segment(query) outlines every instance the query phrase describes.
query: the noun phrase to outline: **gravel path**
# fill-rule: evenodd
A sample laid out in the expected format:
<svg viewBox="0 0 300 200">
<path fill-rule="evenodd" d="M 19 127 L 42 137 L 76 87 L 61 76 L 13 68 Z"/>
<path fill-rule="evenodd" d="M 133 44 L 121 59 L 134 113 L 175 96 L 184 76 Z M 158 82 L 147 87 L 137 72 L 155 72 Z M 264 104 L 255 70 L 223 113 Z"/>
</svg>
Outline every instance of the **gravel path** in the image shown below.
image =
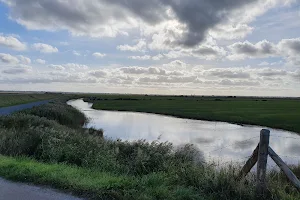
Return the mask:
<svg viewBox="0 0 300 200">
<path fill-rule="evenodd" d="M 52 189 L 34 186 L 20 183 L 16 183 L 9 181 L 0 178 L 0 200 L 83 200 L 83 199 L 71 196 L 71 195 L 60 193 Z"/>
<path fill-rule="evenodd" d="M 13 106 L 0 108 L 0 116 L 3 115 L 7 115 L 12 113 L 18 111 L 34 107 L 35 106 L 42 105 L 47 103 L 51 100 L 43 100 L 45 101 L 41 101 L 30 103 L 24 104 Z"/>
</svg>

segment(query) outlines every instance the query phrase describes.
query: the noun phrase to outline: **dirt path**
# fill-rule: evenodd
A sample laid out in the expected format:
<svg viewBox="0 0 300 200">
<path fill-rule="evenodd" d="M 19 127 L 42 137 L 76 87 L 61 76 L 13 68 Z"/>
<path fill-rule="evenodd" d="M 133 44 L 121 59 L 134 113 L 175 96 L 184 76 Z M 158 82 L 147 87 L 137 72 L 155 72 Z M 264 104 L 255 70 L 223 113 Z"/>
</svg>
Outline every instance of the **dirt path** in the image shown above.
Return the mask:
<svg viewBox="0 0 300 200">
<path fill-rule="evenodd" d="M 52 189 L 34 186 L 20 183 L 16 183 L 9 181 L 0 178 L 0 200 L 83 200 L 83 199 L 71 196 L 71 195 L 61 193 Z"/>
</svg>

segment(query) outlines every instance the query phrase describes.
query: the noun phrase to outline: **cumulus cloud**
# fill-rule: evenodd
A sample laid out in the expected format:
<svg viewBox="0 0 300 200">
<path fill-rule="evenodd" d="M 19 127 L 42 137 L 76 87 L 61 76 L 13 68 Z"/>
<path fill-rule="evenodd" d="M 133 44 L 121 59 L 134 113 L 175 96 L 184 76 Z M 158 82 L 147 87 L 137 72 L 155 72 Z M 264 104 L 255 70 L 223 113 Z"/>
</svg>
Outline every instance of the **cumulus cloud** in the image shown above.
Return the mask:
<svg viewBox="0 0 300 200">
<path fill-rule="evenodd" d="M 24 64 L 30 64 L 31 63 L 31 59 L 25 56 L 21 55 L 18 56 L 20 61 Z"/>
<path fill-rule="evenodd" d="M 167 74 L 166 70 L 155 67 L 123 67 L 125 68 L 120 68 L 121 71 L 127 74 L 150 74 L 154 75 L 152 74 L 159 75 L 165 75 Z"/>
<path fill-rule="evenodd" d="M 142 77 L 138 79 L 138 82 L 145 83 L 154 83 L 158 84 L 163 83 L 190 83 L 194 82 L 197 78 L 197 76 L 158 76 L 154 77 Z"/>
<path fill-rule="evenodd" d="M 40 43 L 36 43 L 32 45 L 33 49 L 36 49 L 34 50 L 39 51 L 43 53 L 57 53 L 58 51 L 58 49 L 57 48 L 52 46 L 48 44 Z"/>
<path fill-rule="evenodd" d="M 9 36 L 3 36 L 1 33 L 0 36 L 0 46 L 2 46 L 10 48 L 14 50 L 21 51 L 26 50 L 27 47 L 25 43 L 23 43 L 16 38 L 17 37 Z"/>
<path fill-rule="evenodd" d="M 35 62 L 41 64 L 45 64 L 47 62 L 45 60 L 41 59 L 36 59 Z"/>
<path fill-rule="evenodd" d="M 88 72 L 88 74 L 94 77 L 99 78 L 103 78 L 107 76 L 107 72 L 106 72 L 102 70 L 96 70 Z"/>
<path fill-rule="evenodd" d="M 261 83 L 258 81 L 241 80 L 233 80 L 229 79 L 225 79 L 219 82 L 219 84 L 226 86 L 259 86 Z"/>
<path fill-rule="evenodd" d="M 164 55 L 160 54 L 153 56 L 152 59 L 153 60 L 157 61 L 163 59 L 164 57 Z"/>
<path fill-rule="evenodd" d="M 299 55 L 300 51 L 300 38 L 292 38 L 290 39 L 284 39 L 280 40 L 277 44 L 272 43 L 266 40 L 261 41 L 255 44 L 251 43 L 248 41 L 242 42 L 238 42 L 228 46 L 230 53 L 227 57 L 230 60 L 241 60 L 247 58 L 256 58 L 277 57 L 281 57 L 285 59 L 289 64 L 293 65 L 300 66 L 300 59 Z M 261 63 L 260 62 L 259 66 L 270 65 L 282 65 L 283 63 L 282 61 L 274 62 L 270 63 L 265 61 Z"/>
<path fill-rule="evenodd" d="M 277 55 L 278 53 L 276 45 L 266 40 L 264 40 L 254 44 L 253 44 L 248 41 L 242 42 L 238 42 L 233 44 L 229 46 L 228 47 L 232 53 L 232 54 L 228 56 L 228 59 L 233 60 L 237 60 L 247 58 L 262 58 Z"/>
<path fill-rule="evenodd" d="M 176 35 L 175 40 L 168 40 L 168 37 L 164 37 L 164 43 L 172 46 L 177 45 L 185 47 L 194 47 L 204 40 L 209 31 L 221 24 L 231 25 L 231 32 L 236 32 L 242 35 L 241 32 L 249 32 L 249 28 L 245 25 L 278 3 L 284 3 L 291 0 L 229 0 L 225 1 L 213 0 L 191 0 L 187 1 L 167 0 L 162 1 L 158 0 L 150 0 L 146 1 L 134 0 L 125 1 L 113 0 L 83 1 L 85 0 L 62 1 L 58 0 L 47 1 L 35 0 L 27 0 L 26 3 L 22 0 L 5 0 L 4 2 L 10 9 L 10 18 L 29 29 L 38 30 L 48 30 L 52 31 L 61 30 L 67 30 L 72 34 L 78 36 L 87 35 L 93 37 L 104 37 L 102 36 L 114 37 L 118 35 L 127 35 L 130 30 L 134 28 L 137 29 L 142 26 L 156 26 L 168 21 L 176 21 L 180 24 L 177 32 L 169 32 L 168 35 Z M 231 19 L 239 17 L 240 23 Z M 218 30 L 223 30 L 220 26 Z"/>
<path fill-rule="evenodd" d="M 246 79 L 250 78 L 250 73 L 245 71 L 246 70 L 235 68 L 231 69 L 221 68 L 213 68 L 215 69 L 210 69 L 205 71 L 205 75 L 212 76 L 214 76 L 222 78 L 239 79 Z"/>
<path fill-rule="evenodd" d="M 9 54 L 1 53 L 0 54 L 0 60 L 4 63 L 10 64 L 14 64 L 19 63 L 19 59 L 16 57 Z"/>
<path fill-rule="evenodd" d="M 23 74 L 28 73 L 32 71 L 32 67 L 31 66 L 23 65 L 19 65 L 17 66 L 10 67 L 1 71 L 3 72 L 1 73 L 8 74 L 12 74 L 10 75 L 19 74 Z"/>
<path fill-rule="evenodd" d="M 146 44 L 147 45 L 145 40 L 139 40 L 137 44 L 132 46 L 128 45 L 121 45 L 117 46 L 117 49 L 123 51 L 141 52 L 144 52 L 146 48 Z"/>
<path fill-rule="evenodd" d="M 287 71 L 278 69 L 267 68 L 263 68 L 263 69 L 258 70 L 257 74 L 261 76 L 266 76 L 270 77 L 275 76 L 284 76 L 288 74 Z"/>
<path fill-rule="evenodd" d="M 102 58 L 106 57 L 106 54 L 100 53 L 101 52 L 96 52 L 92 54 L 94 55 L 93 56 L 97 58 Z"/>
<path fill-rule="evenodd" d="M 49 68 L 60 71 L 66 70 L 64 69 L 66 68 L 61 65 L 54 65 L 52 64 L 48 66 Z"/>
<path fill-rule="evenodd" d="M 129 56 L 130 59 L 139 60 L 147 60 L 151 59 L 151 56 L 149 55 L 146 55 L 142 56 Z"/>
<path fill-rule="evenodd" d="M 68 64 L 64 64 L 63 67 L 64 67 L 71 70 L 75 71 L 80 70 L 86 70 L 90 68 L 87 66 L 88 65 L 73 63 L 66 63 Z"/>
<path fill-rule="evenodd" d="M 278 44 L 278 47 L 281 51 L 286 57 L 286 60 L 292 64 L 295 65 L 300 66 L 300 56 L 299 58 L 300 50 L 300 38 L 293 38 L 291 39 L 285 39 L 281 40 Z"/>
</svg>

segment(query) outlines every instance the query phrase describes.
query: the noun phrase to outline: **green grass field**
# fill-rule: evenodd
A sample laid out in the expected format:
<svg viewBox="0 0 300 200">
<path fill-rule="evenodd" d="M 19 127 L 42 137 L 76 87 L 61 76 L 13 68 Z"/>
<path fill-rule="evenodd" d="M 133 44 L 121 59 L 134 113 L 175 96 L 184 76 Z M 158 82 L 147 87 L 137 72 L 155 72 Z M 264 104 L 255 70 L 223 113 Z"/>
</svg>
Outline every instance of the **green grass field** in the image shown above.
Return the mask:
<svg viewBox="0 0 300 200">
<path fill-rule="evenodd" d="M 236 98 L 222 97 L 204 97 L 180 96 L 176 97 L 172 96 L 153 96 L 131 95 L 96 95 L 91 98 L 88 97 L 84 100 L 94 102 L 93 108 L 96 109 L 110 110 L 129 111 L 153 113 L 175 116 L 183 118 L 187 118 L 203 120 L 222 121 L 227 122 L 243 124 L 258 125 L 287 130 L 300 133 L 300 125 L 299 121 L 300 117 L 300 99 L 283 99 L 261 98 L 244 98 L 240 97 Z"/>
<path fill-rule="evenodd" d="M 30 93 L 0 93 L 0 107 L 5 107 L 28 103 L 44 100 L 53 99 L 59 97 L 57 96 L 61 96 L 58 94 L 54 94 L 48 93 L 44 94 L 32 93 L 28 94 Z"/>
</svg>

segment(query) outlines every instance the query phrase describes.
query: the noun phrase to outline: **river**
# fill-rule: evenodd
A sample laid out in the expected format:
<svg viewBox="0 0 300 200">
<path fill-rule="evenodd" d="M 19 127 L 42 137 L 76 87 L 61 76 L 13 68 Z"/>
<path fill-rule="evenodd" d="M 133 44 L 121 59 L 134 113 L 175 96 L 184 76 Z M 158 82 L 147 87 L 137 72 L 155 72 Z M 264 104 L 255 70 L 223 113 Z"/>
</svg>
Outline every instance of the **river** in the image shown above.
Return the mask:
<svg viewBox="0 0 300 200">
<path fill-rule="evenodd" d="M 91 108 L 93 104 L 85 102 L 81 99 L 68 101 L 68 104 L 82 111 L 90 120 L 86 127 L 103 128 L 105 137 L 113 139 L 119 139 L 131 141 L 142 139 L 149 141 L 171 142 L 176 146 L 183 145 L 189 143 L 198 148 L 203 155 L 205 160 L 213 161 L 221 166 L 230 162 L 237 162 L 241 163 L 245 162 L 252 153 L 259 141 L 260 130 L 267 127 L 243 125 L 244 126 L 229 123 L 198 120 L 185 119 L 154 114 L 130 112 L 110 111 L 96 110 Z M 267 128 L 271 131 L 270 144 L 274 151 L 281 156 L 283 160 L 289 164 L 300 164 L 300 137 L 298 134 L 282 130 L 271 129 Z M 268 163 L 268 167 L 273 168 L 276 164 L 269 158 Z"/>
</svg>

